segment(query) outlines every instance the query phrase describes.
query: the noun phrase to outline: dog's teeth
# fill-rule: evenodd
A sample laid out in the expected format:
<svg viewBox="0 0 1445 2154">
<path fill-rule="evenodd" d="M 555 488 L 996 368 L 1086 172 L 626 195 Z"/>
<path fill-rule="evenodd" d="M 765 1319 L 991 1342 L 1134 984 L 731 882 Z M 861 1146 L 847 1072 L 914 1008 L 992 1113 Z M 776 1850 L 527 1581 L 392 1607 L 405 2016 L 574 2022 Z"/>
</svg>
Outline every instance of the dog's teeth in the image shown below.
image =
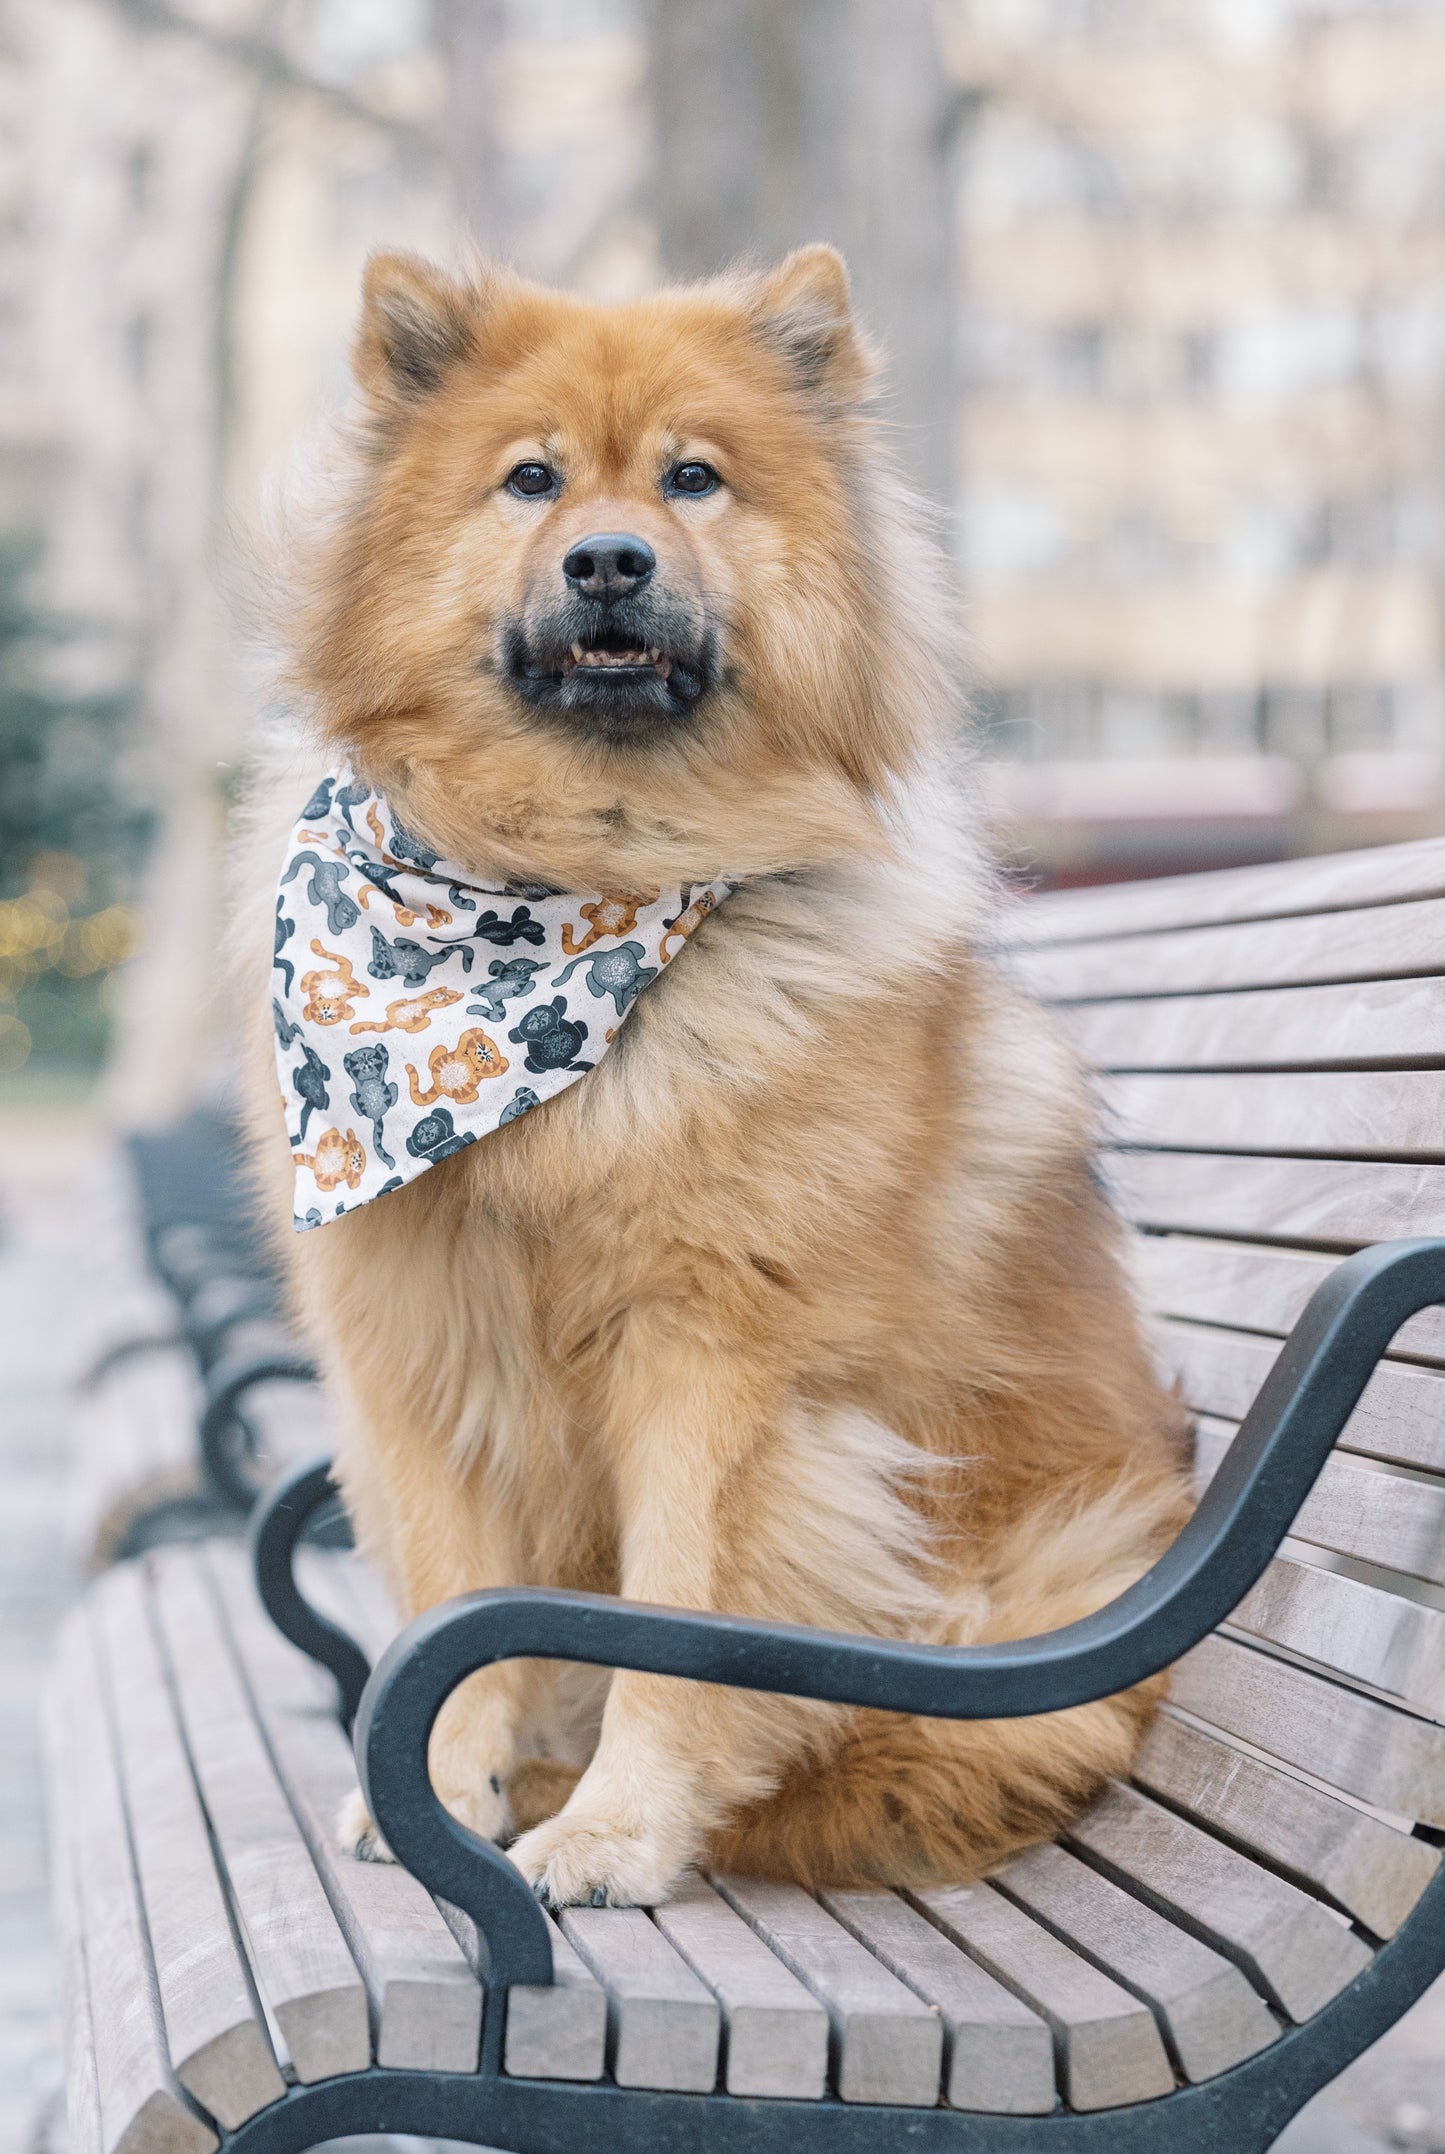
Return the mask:
<svg viewBox="0 0 1445 2154">
<path fill-rule="evenodd" d="M 584 658 L 583 647 L 579 641 L 574 641 L 571 646 L 571 654 L 575 662 L 582 663 Z"/>
</svg>

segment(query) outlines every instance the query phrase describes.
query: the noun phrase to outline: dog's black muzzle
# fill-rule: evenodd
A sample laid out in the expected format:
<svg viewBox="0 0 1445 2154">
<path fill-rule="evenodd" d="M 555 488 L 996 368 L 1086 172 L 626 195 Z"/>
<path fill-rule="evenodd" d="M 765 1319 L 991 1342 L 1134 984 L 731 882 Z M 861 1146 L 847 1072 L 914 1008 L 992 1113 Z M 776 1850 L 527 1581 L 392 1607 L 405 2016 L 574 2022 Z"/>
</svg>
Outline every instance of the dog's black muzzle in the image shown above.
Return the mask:
<svg viewBox="0 0 1445 2154">
<path fill-rule="evenodd" d="M 512 686 L 530 705 L 573 722 L 580 729 L 605 738 L 625 739 L 687 719 L 718 679 L 719 663 L 715 636 L 695 610 L 666 601 L 646 585 L 634 594 L 602 603 L 581 594 L 508 628 L 504 643 L 506 671 Z"/>
</svg>

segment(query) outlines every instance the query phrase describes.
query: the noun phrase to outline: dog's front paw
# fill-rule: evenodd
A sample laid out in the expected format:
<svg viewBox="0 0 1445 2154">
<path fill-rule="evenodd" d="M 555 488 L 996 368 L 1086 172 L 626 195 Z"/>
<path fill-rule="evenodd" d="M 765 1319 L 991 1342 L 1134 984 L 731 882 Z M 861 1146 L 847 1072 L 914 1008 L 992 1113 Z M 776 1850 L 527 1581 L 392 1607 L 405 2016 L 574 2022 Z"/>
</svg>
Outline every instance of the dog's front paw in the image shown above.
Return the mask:
<svg viewBox="0 0 1445 2154">
<path fill-rule="evenodd" d="M 577 1905 L 606 1906 L 652 1905 L 666 1898 L 681 1866 L 647 1839 L 623 1830 L 604 1815 L 562 1813 L 523 1835 L 510 1850 L 511 1858 L 543 1903 L 552 1908 Z"/>
<path fill-rule="evenodd" d="M 336 1814 L 335 1829 L 337 1843 L 343 1852 L 359 1860 L 377 1862 L 394 1862 L 395 1858 L 372 1819 L 361 1791 L 358 1787 L 346 1797 Z"/>
<path fill-rule="evenodd" d="M 459 1791 L 439 1792 L 448 1810 L 482 1838 L 505 1842 L 512 1835 L 513 1825 L 507 1800 L 499 1775 L 483 1775 L 479 1781 Z M 336 1840 L 342 1851 L 362 1861 L 393 1862 L 397 1859 L 376 1827 L 359 1788 L 346 1797 L 338 1810 L 335 1826 Z"/>
<path fill-rule="evenodd" d="M 461 1785 L 437 1785 L 436 1792 L 449 1812 L 481 1838 L 504 1843 L 513 1836 L 514 1826 L 506 1792 L 500 1774 L 483 1771 L 467 1777 Z"/>
</svg>

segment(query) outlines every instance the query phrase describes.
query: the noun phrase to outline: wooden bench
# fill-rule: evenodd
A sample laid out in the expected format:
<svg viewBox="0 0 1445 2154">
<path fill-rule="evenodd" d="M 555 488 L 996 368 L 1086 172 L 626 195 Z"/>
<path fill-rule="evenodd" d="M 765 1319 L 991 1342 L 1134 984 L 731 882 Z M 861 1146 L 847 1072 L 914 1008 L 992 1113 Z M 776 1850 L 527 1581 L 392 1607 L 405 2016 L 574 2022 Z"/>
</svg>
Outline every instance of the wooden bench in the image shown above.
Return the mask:
<svg viewBox="0 0 1445 2154">
<path fill-rule="evenodd" d="M 1107 1155 L 1161 1357 L 1199 1416 L 1200 1511 L 1167 1558 L 1109 1610 L 1049 1639 L 961 1651 L 903 1647 L 540 1591 L 476 1595 L 431 1612 L 384 1650 L 391 1617 L 357 1560 L 297 1548 L 329 1485 L 323 1464 L 290 1477 L 258 1521 L 254 1580 L 234 1545 L 159 1549 L 94 1588 L 66 1630 L 52 1701 L 56 1875 L 68 1970 L 71 2131 L 76 2154 L 227 2148 L 272 2154 L 367 2130 L 445 2136 L 537 2154 L 708 2149 L 1118 2154 L 1250 2154 L 1417 1998 L 1445 1955 L 1445 843 L 1032 902 L 1009 922 L 1011 962 L 1059 1009 L 1100 1075 Z M 503 1857 L 449 1819 L 425 1779 L 426 1730 L 465 1671 L 508 1655 L 556 1657 L 972 1718 L 1058 1708 L 1178 1662 L 1129 1784 L 1112 1787 L 1071 1832 L 979 1884 L 918 1894 L 822 1893 L 730 1877 L 694 1880 L 665 1907 L 545 1914 Z M 374 1814 L 407 1868 L 359 1865 L 334 1851 L 329 1820 L 354 1771 L 343 1721 L 358 1704 L 355 1748 Z"/>
<path fill-rule="evenodd" d="M 133 1135 L 125 1149 L 138 1217 L 126 1222 L 136 1275 L 78 1394 L 72 1545 L 87 1572 L 167 1540 L 236 1530 L 278 1468 L 312 1452 L 325 1437 L 325 1412 L 310 1363 L 281 1316 L 278 1279 L 255 1229 L 234 1127 L 216 1113 L 197 1112 L 158 1132 Z"/>
</svg>

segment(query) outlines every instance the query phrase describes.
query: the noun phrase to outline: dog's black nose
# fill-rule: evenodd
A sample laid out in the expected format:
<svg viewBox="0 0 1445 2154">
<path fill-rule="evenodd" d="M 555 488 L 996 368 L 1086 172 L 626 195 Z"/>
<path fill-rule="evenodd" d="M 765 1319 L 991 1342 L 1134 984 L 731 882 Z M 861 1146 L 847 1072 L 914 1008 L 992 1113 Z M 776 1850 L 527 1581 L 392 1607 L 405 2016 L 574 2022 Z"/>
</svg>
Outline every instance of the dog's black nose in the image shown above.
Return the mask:
<svg viewBox="0 0 1445 2154">
<path fill-rule="evenodd" d="M 655 552 L 643 538 L 625 533 L 603 533 L 584 538 L 567 553 L 562 564 L 564 576 L 577 593 L 607 604 L 634 592 L 651 576 L 656 566 Z"/>
</svg>

